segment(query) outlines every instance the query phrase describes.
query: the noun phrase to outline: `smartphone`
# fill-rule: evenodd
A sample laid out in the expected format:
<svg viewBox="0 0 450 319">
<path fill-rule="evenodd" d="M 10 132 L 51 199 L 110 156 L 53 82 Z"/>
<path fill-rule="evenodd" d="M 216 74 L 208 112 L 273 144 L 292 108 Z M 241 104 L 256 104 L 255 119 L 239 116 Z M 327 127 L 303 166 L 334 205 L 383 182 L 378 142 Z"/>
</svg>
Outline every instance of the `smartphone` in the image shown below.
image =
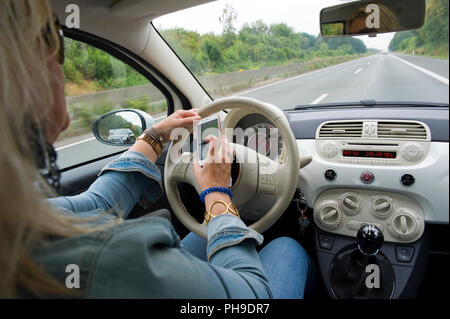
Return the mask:
<svg viewBox="0 0 450 319">
<path fill-rule="evenodd" d="M 206 138 L 212 135 L 218 138 L 220 144 L 221 136 L 221 125 L 219 115 L 214 115 L 196 122 L 194 125 L 196 143 L 197 145 L 197 160 L 199 164 L 203 166 L 205 164 L 209 150 L 209 144 L 206 140 Z"/>
</svg>

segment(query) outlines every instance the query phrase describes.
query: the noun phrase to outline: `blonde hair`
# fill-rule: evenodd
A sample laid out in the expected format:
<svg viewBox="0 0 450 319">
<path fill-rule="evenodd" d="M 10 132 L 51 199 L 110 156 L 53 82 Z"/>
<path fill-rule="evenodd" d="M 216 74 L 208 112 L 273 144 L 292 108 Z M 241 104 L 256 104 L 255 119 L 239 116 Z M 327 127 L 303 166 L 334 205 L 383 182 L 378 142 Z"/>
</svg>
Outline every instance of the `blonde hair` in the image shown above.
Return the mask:
<svg viewBox="0 0 450 319">
<path fill-rule="evenodd" d="M 23 290 L 36 296 L 43 296 L 67 293 L 67 289 L 44 271 L 30 256 L 31 249 L 51 237 L 70 237 L 92 232 L 94 229 L 76 223 L 76 219 L 67 217 L 57 212 L 45 200 L 41 190 L 36 185 L 43 182 L 34 163 L 31 147 L 25 129 L 29 118 L 37 124 L 50 114 L 53 103 L 53 94 L 51 88 L 52 77 L 48 68 L 49 53 L 42 32 L 53 19 L 52 11 L 47 0 L 0 0 L 0 134 L 2 142 L 0 149 L 0 180 L 2 184 L 0 188 L 0 297 L 15 297 Z M 57 44 L 57 34 L 53 23 L 50 23 L 50 31 Z M 50 53 L 50 57 L 54 56 L 59 48 Z"/>
</svg>

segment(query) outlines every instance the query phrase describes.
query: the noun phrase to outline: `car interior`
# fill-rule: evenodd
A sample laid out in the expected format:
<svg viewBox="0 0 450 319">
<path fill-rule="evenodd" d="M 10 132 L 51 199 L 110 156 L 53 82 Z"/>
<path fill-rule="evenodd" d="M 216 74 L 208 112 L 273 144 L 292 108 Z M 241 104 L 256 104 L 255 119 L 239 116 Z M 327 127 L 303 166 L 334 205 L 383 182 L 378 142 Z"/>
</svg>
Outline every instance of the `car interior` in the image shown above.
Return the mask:
<svg viewBox="0 0 450 319">
<path fill-rule="evenodd" d="M 311 257 L 317 269 L 317 280 L 306 298 L 442 298 L 448 282 L 449 178 L 449 111 L 447 103 L 365 101 L 350 103 L 345 99 L 338 103 L 299 106 L 288 109 L 252 97 L 234 96 L 213 99 L 156 28 L 152 21 L 167 14 L 211 2 L 207 0 L 178 1 L 174 0 L 101 0 L 95 1 L 73 0 L 52 0 L 52 7 L 63 25 L 64 37 L 101 49 L 145 77 L 166 102 L 166 116 L 177 110 L 197 108 L 202 117 L 219 114 L 223 131 L 235 147 L 236 155 L 232 167 L 232 190 L 235 195 L 234 202 L 246 224 L 264 235 L 264 243 L 281 236 L 289 236 L 299 241 Z M 128 218 L 135 219 L 161 209 L 169 210 L 175 230 L 183 239 L 190 231 L 205 237 L 204 208 L 198 197 L 201 191 L 195 181 L 192 170 L 193 152 L 193 138 L 191 134 L 182 136 L 167 145 L 157 164 L 163 176 L 164 195 L 151 206 L 138 203 Z M 81 146 L 79 141 L 56 149 L 60 158 L 72 158 L 65 164 L 60 164 L 62 192 L 64 196 L 80 194 L 88 188 L 105 165 L 122 154 L 142 131 L 156 120 L 135 112 L 130 104 L 129 111 L 143 126 L 137 131 L 127 128 L 124 132 L 105 130 L 103 135 L 94 131 L 95 138 L 106 140 L 105 150 L 89 157 L 76 159 L 63 153 Z M 382 289 L 363 289 L 367 265 L 375 261 L 380 267 Z M 337 8 L 321 12 L 322 29 L 331 24 L 340 35 L 347 35 L 344 24 L 333 18 Z M 65 23 L 69 4 L 77 4 L 80 14 L 80 28 L 70 28 Z M 275 127 L 280 135 L 274 137 L 267 133 L 240 139 L 232 134 L 233 130 L 263 129 L 266 133 Z M 271 141 L 263 152 L 250 150 L 252 141 L 260 144 Z M 253 156 L 254 161 L 243 160 L 247 156 Z M 96 144 L 91 146 L 97 150 L 101 147 Z M 76 152 L 88 152 L 80 148 Z"/>
</svg>

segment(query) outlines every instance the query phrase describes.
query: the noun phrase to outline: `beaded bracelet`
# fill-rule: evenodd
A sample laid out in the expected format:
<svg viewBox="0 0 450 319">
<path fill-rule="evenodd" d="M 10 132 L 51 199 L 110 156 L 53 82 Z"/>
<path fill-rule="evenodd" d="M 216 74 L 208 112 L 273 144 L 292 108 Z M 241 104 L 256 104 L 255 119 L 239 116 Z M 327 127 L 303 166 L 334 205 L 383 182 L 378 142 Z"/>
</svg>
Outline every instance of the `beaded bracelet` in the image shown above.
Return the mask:
<svg viewBox="0 0 450 319">
<path fill-rule="evenodd" d="M 231 190 L 225 187 L 210 187 L 212 188 L 205 189 L 200 195 L 200 200 L 204 205 L 205 203 L 205 198 L 208 194 L 213 193 L 219 192 L 220 193 L 224 193 L 230 196 L 230 199 L 232 199 L 233 195 Z"/>
</svg>

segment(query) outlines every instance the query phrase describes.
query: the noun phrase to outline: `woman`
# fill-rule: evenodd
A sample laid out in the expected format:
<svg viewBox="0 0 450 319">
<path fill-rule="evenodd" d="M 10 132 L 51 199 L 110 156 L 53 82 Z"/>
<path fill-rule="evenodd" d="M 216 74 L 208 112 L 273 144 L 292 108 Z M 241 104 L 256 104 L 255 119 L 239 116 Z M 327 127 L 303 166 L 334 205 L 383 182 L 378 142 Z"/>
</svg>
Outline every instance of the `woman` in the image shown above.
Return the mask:
<svg viewBox="0 0 450 319">
<path fill-rule="evenodd" d="M 401 24 L 396 15 L 390 8 L 381 4 L 378 4 L 379 12 L 378 18 L 379 18 L 379 28 L 369 28 L 367 25 L 367 19 L 369 15 L 374 13 L 371 10 L 367 11 L 366 6 L 359 8 L 346 22 L 346 26 L 347 34 L 350 35 L 354 34 L 377 33 L 389 32 L 401 28 Z"/>
<path fill-rule="evenodd" d="M 0 270 L 2 277 L 0 284 L 0 297 L 163 298 L 207 298 L 302 297 L 309 268 L 309 258 L 299 244 L 292 239 L 282 238 L 270 243 L 258 254 L 254 246 L 262 243 L 262 236 L 246 227 L 231 204 L 231 196 L 225 192 L 212 192 L 205 197 L 205 207 L 209 210 L 207 231 L 208 237 L 207 248 L 205 241 L 191 234 L 181 242 L 170 223 L 165 218 L 147 217 L 131 221 L 122 221 L 138 200 L 155 201 L 161 194 L 161 180 L 159 171 L 154 164 L 160 152 L 153 144 L 141 139 L 128 151 L 105 168 L 89 190 L 75 197 L 62 197 L 49 200 L 44 200 L 43 191 L 50 192 L 48 185 L 59 186 L 52 144 L 70 122 L 65 103 L 62 63 L 64 59 L 62 39 L 59 35 L 47 0 L 1 0 L 0 5 L 0 131 L 3 143 L 0 149 L 0 177 L 4 184 L 0 189 Z M 194 167 L 194 173 L 200 188 L 224 187 L 229 183 L 231 150 L 227 141 L 223 140 L 220 146 L 212 137 L 209 158 L 217 162 Z M 188 126 L 200 117 L 194 110 L 177 112 L 155 126 L 154 130 L 147 132 L 150 138 L 160 137 L 167 143 L 171 129 Z M 73 265 L 80 270 L 79 284 L 69 276 Z"/>
</svg>

